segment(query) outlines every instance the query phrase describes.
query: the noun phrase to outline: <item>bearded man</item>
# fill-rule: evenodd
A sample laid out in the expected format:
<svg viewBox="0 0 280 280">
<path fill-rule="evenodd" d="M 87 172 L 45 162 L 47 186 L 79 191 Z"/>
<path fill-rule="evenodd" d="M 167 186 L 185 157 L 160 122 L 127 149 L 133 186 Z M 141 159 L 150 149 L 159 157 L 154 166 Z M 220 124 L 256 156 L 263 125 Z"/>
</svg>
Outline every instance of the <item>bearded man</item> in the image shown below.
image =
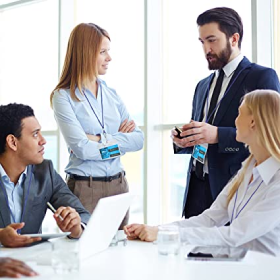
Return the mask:
<svg viewBox="0 0 280 280">
<path fill-rule="evenodd" d="M 174 152 L 178 154 L 192 154 L 189 166 L 183 206 L 183 216 L 187 218 L 198 215 L 210 207 L 212 203 L 230 179 L 240 168 L 241 164 L 248 155 L 248 150 L 243 144 L 236 141 L 236 135 L 235 120 L 238 114 L 238 108 L 245 93 L 258 89 L 271 89 L 280 92 L 279 78 L 273 69 L 264 67 L 251 62 L 241 54 L 241 45 L 243 34 L 243 28 L 242 21 L 237 12 L 229 8 L 223 7 L 208 10 L 198 16 L 197 21 L 200 41 L 208 63 L 209 70 L 216 70 L 212 74 L 198 83 L 194 95 L 191 121 L 183 126 L 179 135 L 175 129 L 171 131 L 174 147 Z"/>
</svg>

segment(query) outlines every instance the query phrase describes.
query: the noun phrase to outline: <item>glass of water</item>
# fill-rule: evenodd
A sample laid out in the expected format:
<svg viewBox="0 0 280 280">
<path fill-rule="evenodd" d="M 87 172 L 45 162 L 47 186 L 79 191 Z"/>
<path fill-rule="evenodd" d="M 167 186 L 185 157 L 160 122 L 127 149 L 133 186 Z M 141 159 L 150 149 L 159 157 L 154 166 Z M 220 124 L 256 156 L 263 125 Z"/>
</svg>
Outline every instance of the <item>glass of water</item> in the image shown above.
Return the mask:
<svg viewBox="0 0 280 280">
<path fill-rule="evenodd" d="M 127 244 L 127 238 L 125 232 L 124 234 L 124 230 L 118 230 L 114 236 L 110 244 L 111 247 L 118 246 L 119 241 L 120 242 L 123 242 L 123 246 L 126 246 Z"/>
<path fill-rule="evenodd" d="M 63 239 L 59 239 L 53 242 L 52 243 L 52 266 L 54 270 L 57 274 L 64 274 L 68 273 L 77 272 L 79 271 L 79 244 L 78 240 Z"/>
<path fill-rule="evenodd" d="M 175 225 L 170 225 L 166 226 L 159 226 L 159 229 L 157 239 L 158 252 L 162 255 L 176 255 L 179 253 L 180 245 L 180 238 L 179 227 Z"/>
</svg>

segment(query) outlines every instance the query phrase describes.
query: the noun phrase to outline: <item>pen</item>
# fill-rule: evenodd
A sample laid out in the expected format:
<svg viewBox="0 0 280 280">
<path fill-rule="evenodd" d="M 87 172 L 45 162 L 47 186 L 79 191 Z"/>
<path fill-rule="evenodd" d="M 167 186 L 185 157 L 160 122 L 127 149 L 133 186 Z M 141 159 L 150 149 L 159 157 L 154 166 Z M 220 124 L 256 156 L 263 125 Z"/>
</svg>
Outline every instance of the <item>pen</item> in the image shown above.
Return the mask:
<svg viewBox="0 0 280 280">
<path fill-rule="evenodd" d="M 50 210 L 54 213 L 56 212 L 56 209 L 52 206 L 50 202 L 47 202 L 47 204 Z M 64 220 L 62 216 L 60 215 L 58 215 L 59 218 L 62 222 Z"/>
</svg>

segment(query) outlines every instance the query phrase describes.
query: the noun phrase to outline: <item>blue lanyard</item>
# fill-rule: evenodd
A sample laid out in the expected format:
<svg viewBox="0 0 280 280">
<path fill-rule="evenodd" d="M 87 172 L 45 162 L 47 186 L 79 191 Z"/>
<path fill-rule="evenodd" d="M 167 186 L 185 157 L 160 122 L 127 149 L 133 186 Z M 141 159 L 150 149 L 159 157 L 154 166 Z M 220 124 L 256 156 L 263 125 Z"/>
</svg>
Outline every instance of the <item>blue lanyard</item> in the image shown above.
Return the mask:
<svg viewBox="0 0 280 280">
<path fill-rule="evenodd" d="M 33 166 L 31 166 L 31 170 L 29 182 L 27 193 L 24 203 L 20 223 L 23 222 L 23 218 L 27 202 L 29 195 L 30 189 L 32 178 L 33 170 Z M 11 215 L 13 219 L 13 222 L 16 223 L 15 217 L 9 205 L 9 203 L 7 193 L 5 189 L 3 184 L 2 183 L 0 179 L 0 184 L 2 189 L 5 196 L 6 203 Z M 18 229 L 17 232 L 19 234 L 21 233 L 21 229 Z"/>
<path fill-rule="evenodd" d="M 239 215 L 241 212 L 246 206 L 257 191 L 260 187 L 263 182 L 263 179 L 258 186 L 246 202 L 240 210 L 239 210 L 234 219 L 236 219 Z M 237 189 L 236 193 L 234 205 L 233 211 L 232 212 L 231 223 L 233 222 L 233 218 L 236 205 L 237 198 L 238 194 L 238 190 Z"/>
<path fill-rule="evenodd" d="M 233 81 L 228 87 L 223 95 L 223 96 L 219 102 L 218 101 L 215 107 L 212 112 L 211 112 L 209 116 L 208 117 L 209 109 L 209 97 L 211 82 L 210 80 L 210 83 L 209 83 L 207 91 L 208 91 L 207 98 L 207 104 L 206 119 L 206 123 L 208 123 L 208 122 L 211 117 L 216 111 L 218 107 L 224 98 L 231 88 L 232 86 L 235 82 L 244 69 L 242 69 L 237 75 Z"/>
<path fill-rule="evenodd" d="M 101 122 L 92 106 L 85 92 L 83 92 L 93 112 L 97 119 L 103 130 L 103 132 L 105 135 L 104 122 L 103 105 L 103 102 L 102 87 L 100 83 L 100 87 L 101 101 L 101 108 L 102 118 L 102 122 Z"/>
</svg>

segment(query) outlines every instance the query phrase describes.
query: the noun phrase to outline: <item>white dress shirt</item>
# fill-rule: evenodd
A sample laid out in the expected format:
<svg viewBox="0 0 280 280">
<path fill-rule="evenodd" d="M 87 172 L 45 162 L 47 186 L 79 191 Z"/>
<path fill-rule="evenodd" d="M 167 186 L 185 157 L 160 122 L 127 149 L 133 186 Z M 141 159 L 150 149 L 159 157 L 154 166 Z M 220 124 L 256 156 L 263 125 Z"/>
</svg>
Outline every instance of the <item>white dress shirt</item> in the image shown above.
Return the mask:
<svg viewBox="0 0 280 280">
<path fill-rule="evenodd" d="M 218 105 L 224 95 L 233 75 L 239 64 L 242 60 L 243 60 L 244 56 L 240 54 L 239 55 L 223 67 L 224 75 L 224 76 L 220 93 L 217 102 Z M 219 71 L 217 69 L 215 72 L 215 76 L 210 88 L 208 100 L 209 100 L 208 105 L 205 101 L 203 115 L 204 113 L 203 122 L 206 122 L 206 114 L 209 109 L 212 97 L 217 80 L 219 75 Z M 220 106 L 217 106 L 215 114 L 214 113 L 214 118 L 219 107 Z M 208 116 L 209 118 L 209 114 L 212 114 L 209 111 Z"/>
<path fill-rule="evenodd" d="M 241 61 L 242 61 L 244 57 L 241 53 L 239 55 L 223 67 L 224 75 L 224 76 L 220 93 L 217 102 L 218 105 L 214 114 L 214 120 L 219 107 L 219 103 L 225 94 L 232 77 L 233 77 L 234 73 L 238 66 Z M 219 75 L 219 70 L 215 71 L 215 75 L 212 83 L 211 84 L 209 91 L 208 102 L 208 104 L 206 100 L 204 107 L 203 116 L 204 116 L 202 121 L 206 123 L 206 115 L 208 110 L 210 106 L 211 100 L 217 80 Z M 203 168 L 203 172 L 208 174 L 208 166 L 207 153 L 206 155 L 205 162 Z M 208 116 L 207 117 L 212 113 L 208 111 Z M 195 161 L 194 159 L 194 167 L 195 165 L 196 159 Z"/>
<path fill-rule="evenodd" d="M 245 175 L 243 182 L 239 187 L 237 197 L 234 195 L 229 204 L 227 204 L 228 193 L 232 186 L 232 182 L 228 183 L 209 209 L 204 211 L 201 215 L 173 223 L 179 226 L 182 241 L 200 245 L 211 245 L 236 247 L 241 245 L 249 249 L 270 253 L 276 255 L 280 255 L 280 163 L 275 158 L 271 157 L 256 167 L 254 167 L 256 162 L 255 159 L 252 160 Z M 228 222 L 234 217 L 230 226 L 223 226 Z M 252 173 L 253 175 L 253 181 L 249 184 Z"/>
</svg>

